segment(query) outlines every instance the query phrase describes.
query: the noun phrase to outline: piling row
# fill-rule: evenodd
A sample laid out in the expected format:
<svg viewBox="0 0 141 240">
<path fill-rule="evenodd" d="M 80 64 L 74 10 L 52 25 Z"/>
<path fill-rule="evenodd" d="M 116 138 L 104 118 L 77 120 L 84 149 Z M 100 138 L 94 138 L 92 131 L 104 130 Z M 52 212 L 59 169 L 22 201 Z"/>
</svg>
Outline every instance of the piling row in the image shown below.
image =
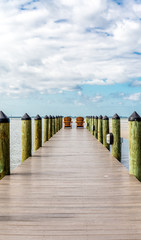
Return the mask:
<svg viewBox="0 0 141 240">
<path fill-rule="evenodd" d="M 116 113 L 112 118 L 112 133 L 109 133 L 109 119 L 106 115 L 104 118 L 101 114 L 99 117 L 95 116 L 87 116 L 86 119 L 87 126 L 86 127 L 98 140 L 100 142 L 109 150 L 110 150 L 110 144 L 112 148 L 112 156 L 116 158 L 117 160 L 121 161 L 121 147 L 120 126 L 120 117 Z M 128 122 L 129 120 L 129 172 L 130 174 L 135 176 L 140 182 L 141 180 L 141 118 L 137 112 L 133 112 L 133 114 L 129 117 Z"/>
<path fill-rule="evenodd" d="M 42 148 L 42 142 L 44 143 L 43 144 L 56 134 L 62 127 L 63 125 L 63 117 L 61 116 L 49 116 L 48 118 L 47 114 L 43 119 L 43 130 L 42 127 L 42 119 L 38 114 L 34 119 L 34 151 L 37 151 L 41 146 Z M 0 113 L 0 179 L 4 177 L 6 175 L 10 175 L 10 120 L 1 110 Z M 21 119 L 21 143 L 22 147 L 21 152 L 21 161 L 23 162 L 32 155 L 32 120 L 30 116 L 26 113 Z M 42 135 L 42 129 L 43 131 L 43 138 Z"/>
<path fill-rule="evenodd" d="M 86 127 L 91 133 L 91 134 L 95 136 L 95 138 L 109 150 L 110 150 L 110 143 L 112 146 L 112 155 L 120 161 L 121 161 L 121 150 L 120 131 L 120 117 L 116 114 L 115 114 L 112 119 L 112 136 L 113 142 L 109 143 L 111 142 L 108 143 L 107 138 L 108 133 L 109 135 L 109 118 L 106 116 L 103 117 L 101 114 L 98 118 L 98 116 L 87 116 L 86 119 L 87 126 Z"/>
</svg>

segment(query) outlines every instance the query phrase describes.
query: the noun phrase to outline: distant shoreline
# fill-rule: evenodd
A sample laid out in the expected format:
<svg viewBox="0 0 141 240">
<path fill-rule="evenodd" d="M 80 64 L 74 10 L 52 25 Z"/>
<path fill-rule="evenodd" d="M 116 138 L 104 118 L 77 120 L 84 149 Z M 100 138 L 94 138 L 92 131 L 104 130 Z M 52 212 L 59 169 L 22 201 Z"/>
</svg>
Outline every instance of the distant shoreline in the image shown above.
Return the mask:
<svg viewBox="0 0 141 240">
<path fill-rule="evenodd" d="M 17 118 L 22 118 L 22 116 L 9 116 L 7 117 L 11 119 L 14 118 L 14 119 Z M 128 117 L 122 116 L 119 117 L 122 119 L 128 119 Z M 72 118 L 76 118 L 78 116 L 69 116 Z M 109 116 L 109 119 L 112 119 L 112 116 Z M 31 118 L 35 118 L 35 116 L 31 116 Z M 44 118 L 44 116 L 40 116 L 43 118 Z M 82 116 L 85 118 L 86 118 L 86 116 Z M 64 119 L 64 116 L 63 117 Z"/>
</svg>

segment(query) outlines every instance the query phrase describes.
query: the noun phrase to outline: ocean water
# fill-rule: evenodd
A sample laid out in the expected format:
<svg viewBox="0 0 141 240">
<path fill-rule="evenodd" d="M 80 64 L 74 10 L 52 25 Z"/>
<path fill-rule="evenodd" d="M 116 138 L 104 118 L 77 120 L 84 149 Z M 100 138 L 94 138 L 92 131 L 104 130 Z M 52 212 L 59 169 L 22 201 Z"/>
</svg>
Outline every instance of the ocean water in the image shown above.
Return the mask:
<svg viewBox="0 0 141 240">
<path fill-rule="evenodd" d="M 121 144 L 121 162 L 128 170 L 129 168 L 129 141 L 127 139 L 123 139 L 123 142 Z M 110 146 L 110 151 L 112 155 L 112 146 Z"/>
<path fill-rule="evenodd" d="M 11 118 L 10 121 L 10 148 L 11 170 L 15 168 L 16 167 L 21 164 L 21 118 Z M 32 119 L 32 154 L 34 151 L 34 119 Z"/>
<path fill-rule="evenodd" d="M 21 165 L 21 119 L 19 118 L 11 118 L 10 121 L 10 146 L 11 170 L 18 166 L 20 163 Z M 127 139 L 123 139 L 123 142 L 121 146 L 122 157 L 121 162 L 126 168 L 129 168 L 129 152 L 128 141 Z M 34 150 L 34 119 L 32 119 L 32 153 Z M 73 127 L 75 127 L 75 119 L 73 119 Z"/>
</svg>

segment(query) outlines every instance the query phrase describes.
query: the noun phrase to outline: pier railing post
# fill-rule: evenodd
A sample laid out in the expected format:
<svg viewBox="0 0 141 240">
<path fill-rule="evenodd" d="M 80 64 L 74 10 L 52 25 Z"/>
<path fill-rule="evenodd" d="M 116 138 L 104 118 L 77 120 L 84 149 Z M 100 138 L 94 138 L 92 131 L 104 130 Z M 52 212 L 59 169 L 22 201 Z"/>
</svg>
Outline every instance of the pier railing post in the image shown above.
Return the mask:
<svg viewBox="0 0 141 240">
<path fill-rule="evenodd" d="M 93 116 L 91 116 L 91 127 L 90 131 L 93 136 Z"/>
<path fill-rule="evenodd" d="M 55 131 L 55 117 L 53 115 L 53 125 L 54 131 L 53 129 L 55 135 L 56 132 Z"/>
<path fill-rule="evenodd" d="M 91 123 L 90 125 L 91 117 L 89 115 L 88 120 L 88 129 L 90 132 Z"/>
<path fill-rule="evenodd" d="M 34 133 L 35 131 L 34 136 L 34 149 L 35 151 L 39 149 L 42 145 L 42 120 L 40 116 L 38 115 L 37 115 L 34 120 Z"/>
<path fill-rule="evenodd" d="M 88 124 L 87 119 L 88 121 L 88 119 L 86 115 L 86 130 L 88 127 L 87 128 Z"/>
<path fill-rule="evenodd" d="M 56 117 L 52 116 L 52 137 L 55 133 L 55 118 Z"/>
<path fill-rule="evenodd" d="M 89 119 L 89 130 L 91 133 L 91 120 L 92 116 L 90 116 Z"/>
<path fill-rule="evenodd" d="M 95 120 L 95 128 L 94 135 L 97 140 L 98 138 L 98 117 L 96 115 Z"/>
<path fill-rule="evenodd" d="M 59 131 L 61 128 L 60 126 L 61 122 L 61 117 L 59 115 Z"/>
<path fill-rule="evenodd" d="M 63 116 L 61 116 L 61 130 L 63 127 Z"/>
<path fill-rule="evenodd" d="M 55 131 L 57 134 L 58 130 L 58 120 L 56 115 L 55 120 Z"/>
<path fill-rule="evenodd" d="M 98 119 L 98 141 L 102 143 L 103 143 L 103 118 L 101 114 Z"/>
<path fill-rule="evenodd" d="M 43 124 L 43 142 L 44 144 L 47 140 L 48 142 L 48 123 L 49 123 L 48 119 L 49 119 L 47 115 L 44 117 Z"/>
<path fill-rule="evenodd" d="M 94 115 L 93 120 L 94 127 L 93 132 L 94 137 L 95 135 L 95 117 Z"/>
<path fill-rule="evenodd" d="M 31 118 L 27 113 L 21 118 L 22 122 L 22 157 L 21 161 L 23 162 L 29 157 L 32 155 L 32 123 Z"/>
<path fill-rule="evenodd" d="M 87 128 L 89 132 L 89 116 L 87 116 Z"/>
<path fill-rule="evenodd" d="M 61 130 L 63 126 L 62 124 L 63 122 L 63 117 L 61 115 Z"/>
<path fill-rule="evenodd" d="M 93 116 L 93 125 L 92 134 L 94 137 L 95 127 L 95 116 Z"/>
<path fill-rule="evenodd" d="M 115 114 L 112 119 L 112 125 L 113 141 L 112 150 L 112 154 L 117 160 L 121 161 L 121 147 L 120 132 L 120 117 L 116 114 Z"/>
<path fill-rule="evenodd" d="M 106 115 L 103 119 L 103 145 L 109 150 L 110 149 L 110 145 L 107 143 L 106 138 L 107 134 L 109 134 L 109 119 Z"/>
<path fill-rule="evenodd" d="M 61 131 L 61 117 L 60 115 L 59 127 L 60 125 L 59 129 L 60 128 Z"/>
<path fill-rule="evenodd" d="M 59 116 L 57 116 L 57 128 L 59 132 Z"/>
<path fill-rule="evenodd" d="M 48 134 L 49 140 L 52 136 L 52 116 L 50 114 L 49 119 L 49 125 Z"/>
<path fill-rule="evenodd" d="M 8 117 L 1 111 L 0 112 L 0 179 L 6 175 L 10 175 L 10 121 Z"/>
<path fill-rule="evenodd" d="M 141 117 L 135 112 L 129 117 L 128 121 L 129 119 L 129 173 L 137 177 L 137 179 L 141 181 Z"/>
<path fill-rule="evenodd" d="M 93 116 L 91 116 L 91 126 L 90 131 L 92 135 L 93 129 Z"/>
</svg>

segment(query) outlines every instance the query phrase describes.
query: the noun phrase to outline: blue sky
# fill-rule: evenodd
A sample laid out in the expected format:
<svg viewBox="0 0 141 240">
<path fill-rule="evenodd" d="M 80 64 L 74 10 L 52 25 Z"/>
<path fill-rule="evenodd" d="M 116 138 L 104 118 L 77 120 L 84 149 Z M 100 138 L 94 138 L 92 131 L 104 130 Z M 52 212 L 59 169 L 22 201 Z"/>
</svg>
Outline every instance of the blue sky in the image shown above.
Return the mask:
<svg viewBox="0 0 141 240">
<path fill-rule="evenodd" d="M 141 115 L 141 2 L 137 0 L 70 0 L 30 0 L 0 0 L 0 53 L 0 109 L 4 111 L 7 115 L 15 115 L 20 116 L 27 112 L 31 115 L 44 114 L 60 115 L 114 115 L 116 111 L 119 115 L 128 116 L 135 110 Z"/>
</svg>

